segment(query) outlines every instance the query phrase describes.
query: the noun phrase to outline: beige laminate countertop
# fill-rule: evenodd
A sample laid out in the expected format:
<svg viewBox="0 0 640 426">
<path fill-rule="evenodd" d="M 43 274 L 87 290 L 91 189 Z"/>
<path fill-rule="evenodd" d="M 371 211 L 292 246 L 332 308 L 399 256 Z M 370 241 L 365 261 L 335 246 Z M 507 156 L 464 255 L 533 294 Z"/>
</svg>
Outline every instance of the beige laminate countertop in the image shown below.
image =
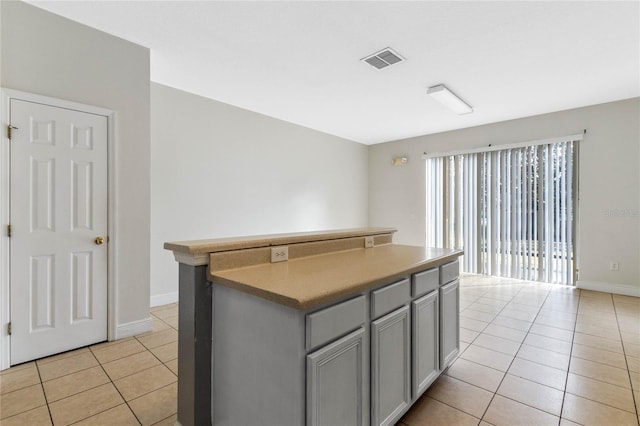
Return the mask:
<svg viewBox="0 0 640 426">
<path fill-rule="evenodd" d="M 388 244 L 369 248 L 356 249 L 313 256 L 276 263 L 270 263 L 240 268 L 209 272 L 209 278 L 212 282 L 248 293 L 300 310 L 307 310 L 380 285 L 385 284 L 436 265 L 454 260 L 464 252 L 457 250 Z"/>
<path fill-rule="evenodd" d="M 168 242 L 164 244 L 164 248 L 176 252 L 194 255 L 234 250 L 283 245 L 294 244 L 312 241 L 319 241 L 332 240 L 360 236 L 366 236 L 386 234 L 391 234 L 397 231 L 395 228 L 383 228 L 354 228 L 337 230 L 290 233 L 267 235 L 238 237 L 188 241 Z"/>
</svg>

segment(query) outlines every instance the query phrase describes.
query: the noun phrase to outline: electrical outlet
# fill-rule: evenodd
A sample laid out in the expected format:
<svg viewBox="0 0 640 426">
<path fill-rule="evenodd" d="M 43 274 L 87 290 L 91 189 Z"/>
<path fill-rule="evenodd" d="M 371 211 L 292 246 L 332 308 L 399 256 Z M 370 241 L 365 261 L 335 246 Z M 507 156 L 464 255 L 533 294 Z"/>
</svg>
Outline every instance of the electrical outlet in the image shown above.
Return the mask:
<svg viewBox="0 0 640 426">
<path fill-rule="evenodd" d="M 370 248 L 374 246 L 374 237 L 372 236 L 366 236 L 365 239 L 365 248 Z"/>
<path fill-rule="evenodd" d="M 288 246 L 280 246 L 276 247 L 272 247 L 271 250 L 271 263 L 286 261 L 288 260 Z"/>
<path fill-rule="evenodd" d="M 610 271 L 619 271 L 619 262 L 615 261 L 610 261 L 609 265 Z"/>
</svg>

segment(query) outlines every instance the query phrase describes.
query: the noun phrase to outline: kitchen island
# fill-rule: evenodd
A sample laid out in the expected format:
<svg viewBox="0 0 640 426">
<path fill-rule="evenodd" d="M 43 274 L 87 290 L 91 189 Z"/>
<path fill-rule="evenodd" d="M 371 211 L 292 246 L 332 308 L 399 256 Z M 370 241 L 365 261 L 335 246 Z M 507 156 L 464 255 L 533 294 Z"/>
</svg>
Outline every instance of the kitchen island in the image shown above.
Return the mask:
<svg viewBox="0 0 640 426">
<path fill-rule="evenodd" d="M 171 243 L 165 243 L 165 248 L 172 251 L 180 264 L 178 418 L 179 424 L 270 425 L 393 425 L 451 362 L 458 353 L 459 323 L 458 258 L 462 251 L 392 244 L 393 228 L 363 228 L 358 229 Z"/>
</svg>

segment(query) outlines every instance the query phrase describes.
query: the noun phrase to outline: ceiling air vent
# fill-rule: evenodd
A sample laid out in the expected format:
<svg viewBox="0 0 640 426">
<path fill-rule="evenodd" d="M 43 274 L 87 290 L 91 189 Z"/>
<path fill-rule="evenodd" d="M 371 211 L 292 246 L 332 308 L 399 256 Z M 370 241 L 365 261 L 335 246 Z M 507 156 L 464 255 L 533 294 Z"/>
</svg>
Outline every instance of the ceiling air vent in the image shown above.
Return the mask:
<svg viewBox="0 0 640 426">
<path fill-rule="evenodd" d="M 362 61 L 366 62 L 377 69 L 382 69 L 394 64 L 404 61 L 405 59 L 396 52 L 390 48 L 386 48 L 378 52 L 368 56 L 362 59 Z"/>
</svg>

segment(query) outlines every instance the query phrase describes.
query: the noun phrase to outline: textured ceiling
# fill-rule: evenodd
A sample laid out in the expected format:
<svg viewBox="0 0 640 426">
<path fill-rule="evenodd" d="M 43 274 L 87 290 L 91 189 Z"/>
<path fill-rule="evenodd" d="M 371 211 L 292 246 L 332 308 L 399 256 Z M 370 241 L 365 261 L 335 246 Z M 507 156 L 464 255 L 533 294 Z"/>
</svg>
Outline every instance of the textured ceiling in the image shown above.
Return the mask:
<svg viewBox="0 0 640 426">
<path fill-rule="evenodd" d="M 370 144 L 640 96 L 640 1 L 569 2 L 559 1 L 496 2 L 306 1 L 276 2 L 146 1 L 28 1 L 34 5 L 150 48 L 152 81 L 359 142 Z M 426 95 L 426 88 L 443 82 L 474 108 L 473 114 L 458 116 Z M 359 59 L 389 46 L 408 60 L 379 71 Z"/>
</svg>

